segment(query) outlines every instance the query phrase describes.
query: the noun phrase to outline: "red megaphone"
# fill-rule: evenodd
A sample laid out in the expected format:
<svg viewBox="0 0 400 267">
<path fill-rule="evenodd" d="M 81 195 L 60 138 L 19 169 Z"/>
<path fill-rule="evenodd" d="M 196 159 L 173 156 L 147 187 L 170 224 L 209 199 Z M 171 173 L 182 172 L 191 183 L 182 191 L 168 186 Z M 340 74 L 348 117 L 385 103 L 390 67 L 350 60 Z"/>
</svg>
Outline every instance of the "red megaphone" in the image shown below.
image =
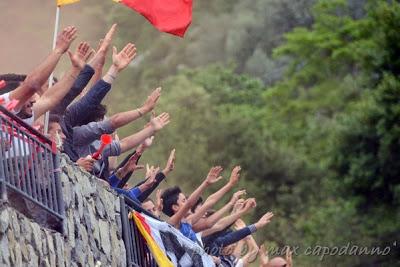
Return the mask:
<svg viewBox="0 0 400 267">
<path fill-rule="evenodd" d="M 111 135 L 105 134 L 104 133 L 101 137 L 101 143 L 102 143 L 99 149 L 93 154 L 92 153 L 92 158 L 96 160 L 98 160 L 99 159 L 101 154 L 106 146 L 110 144 L 112 142 L 112 138 Z"/>
</svg>

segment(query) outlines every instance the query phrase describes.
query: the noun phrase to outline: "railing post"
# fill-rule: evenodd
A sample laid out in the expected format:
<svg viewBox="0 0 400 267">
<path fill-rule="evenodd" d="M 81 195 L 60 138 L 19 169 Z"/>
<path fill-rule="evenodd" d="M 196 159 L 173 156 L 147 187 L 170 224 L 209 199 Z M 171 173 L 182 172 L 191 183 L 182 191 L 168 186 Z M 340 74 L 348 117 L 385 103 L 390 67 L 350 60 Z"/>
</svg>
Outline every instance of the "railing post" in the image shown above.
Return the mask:
<svg viewBox="0 0 400 267">
<path fill-rule="evenodd" d="M 126 205 L 123 196 L 119 196 L 120 202 L 120 211 L 122 230 L 122 234 L 125 246 L 127 263 L 127 266 L 130 266 L 132 262 L 131 248 L 131 244 L 129 234 L 130 236 L 129 226 L 128 215 L 126 211 Z"/>
<path fill-rule="evenodd" d="M 54 173 L 56 189 L 57 200 L 58 208 L 58 212 L 63 218 L 65 214 L 65 208 L 64 204 L 62 188 L 61 183 L 61 176 L 60 161 L 60 157 L 58 153 L 57 154 L 53 154 L 53 159 Z"/>
<path fill-rule="evenodd" d="M 0 157 L 1 155 L 0 162 L 0 200 L 3 201 L 7 201 L 6 181 L 5 177 L 4 168 L 5 168 L 4 163 L 4 158 L 2 154 L 3 154 L 1 150 L 3 149 L 1 147 L 0 149 Z"/>
<path fill-rule="evenodd" d="M 1 144 L 0 149 L 0 200 L 2 201 L 6 201 L 7 199 L 5 172 L 4 168 L 6 167 L 4 163 L 5 159 L 5 155 L 4 140 L 3 141 L 4 137 L 3 134 L 0 130 L 0 144 Z M 0 129 L 3 125 L 3 121 L 1 117 L 0 118 Z"/>
</svg>

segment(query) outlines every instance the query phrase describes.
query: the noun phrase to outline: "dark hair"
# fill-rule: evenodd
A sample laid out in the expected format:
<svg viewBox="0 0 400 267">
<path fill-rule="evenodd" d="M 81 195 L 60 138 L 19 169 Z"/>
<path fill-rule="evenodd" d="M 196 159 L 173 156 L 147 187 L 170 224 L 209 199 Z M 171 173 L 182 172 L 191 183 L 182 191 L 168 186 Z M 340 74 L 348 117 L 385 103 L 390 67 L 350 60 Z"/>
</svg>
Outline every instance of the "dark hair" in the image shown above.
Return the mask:
<svg viewBox="0 0 400 267">
<path fill-rule="evenodd" d="M 26 79 L 26 75 L 22 74 L 17 74 L 11 73 L 9 74 L 1 74 L 0 76 L 0 80 L 4 80 L 6 82 L 6 86 L 2 89 L 2 93 L 7 93 L 15 89 L 20 86 L 21 83 Z"/>
<path fill-rule="evenodd" d="M 50 114 L 49 117 L 49 124 L 52 123 L 57 123 L 59 124 L 61 120 L 61 117 L 58 115 L 54 114 Z"/>
<path fill-rule="evenodd" d="M 178 199 L 181 192 L 181 190 L 178 186 L 174 186 L 176 187 L 169 188 L 165 190 L 162 194 L 161 198 L 163 199 L 163 213 L 164 213 L 170 217 L 174 215 L 174 212 L 172 208 L 173 205 L 177 204 Z"/>
<path fill-rule="evenodd" d="M 107 107 L 104 105 L 100 104 L 91 109 L 85 114 L 84 119 L 78 126 L 86 125 L 87 124 L 92 122 L 101 121 L 103 120 L 107 112 Z"/>
<path fill-rule="evenodd" d="M 192 212 L 194 213 L 196 209 L 199 205 L 203 203 L 203 201 L 202 197 L 198 197 L 200 198 L 197 200 L 195 204 L 191 209 Z"/>
<path fill-rule="evenodd" d="M 20 86 L 21 83 L 24 82 L 27 76 L 26 74 L 20 74 L 10 73 L 8 74 L 0 74 L 0 81 L 3 80 L 6 82 L 6 86 L 2 89 L 2 93 L 7 93 L 14 90 L 15 89 Z M 53 77 L 53 84 L 57 83 L 58 81 L 59 80 L 55 77 Z"/>
</svg>

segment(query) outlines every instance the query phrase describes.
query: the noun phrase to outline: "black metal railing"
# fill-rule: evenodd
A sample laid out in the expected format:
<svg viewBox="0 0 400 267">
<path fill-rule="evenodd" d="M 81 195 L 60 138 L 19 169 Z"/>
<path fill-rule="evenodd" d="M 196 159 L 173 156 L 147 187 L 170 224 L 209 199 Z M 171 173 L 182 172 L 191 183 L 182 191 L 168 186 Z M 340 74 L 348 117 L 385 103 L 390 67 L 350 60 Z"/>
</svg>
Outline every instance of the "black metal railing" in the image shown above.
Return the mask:
<svg viewBox="0 0 400 267">
<path fill-rule="evenodd" d="M 133 219 L 129 219 L 129 213 L 135 210 L 135 211 L 142 212 L 149 216 L 153 216 L 141 208 L 141 206 L 137 204 L 128 198 L 121 195 L 120 198 L 121 213 L 122 229 L 122 233 L 125 246 L 126 250 L 127 262 L 127 266 L 152 267 L 156 267 L 158 266 L 153 257 L 147 245 L 145 240 L 140 233 Z"/>
<path fill-rule="evenodd" d="M 2 200 L 6 200 L 13 204 L 19 205 L 23 202 L 28 213 L 34 205 L 35 209 L 32 213 L 40 214 L 40 209 L 43 209 L 58 219 L 62 220 L 64 216 L 64 207 L 61 187 L 59 165 L 59 159 L 55 145 L 47 138 L 0 105 L 0 190 Z M 20 201 L 21 197 L 28 201 Z M 38 206 L 39 210 L 35 207 Z"/>
</svg>

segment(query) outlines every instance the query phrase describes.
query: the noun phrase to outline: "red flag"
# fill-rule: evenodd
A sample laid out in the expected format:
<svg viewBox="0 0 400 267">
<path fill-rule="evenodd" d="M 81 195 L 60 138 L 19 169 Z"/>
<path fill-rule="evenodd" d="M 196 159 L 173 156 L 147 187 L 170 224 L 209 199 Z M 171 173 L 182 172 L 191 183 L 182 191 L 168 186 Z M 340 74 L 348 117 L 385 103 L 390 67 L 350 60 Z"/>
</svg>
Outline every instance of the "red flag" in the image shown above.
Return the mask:
<svg viewBox="0 0 400 267">
<path fill-rule="evenodd" d="M 192 0 L 120 0 L 120 2 L 144 16 L 147 19 L 160 31 L 170 33 L 178 36 L 183 37 L 187 29 L 190 25 L 192 20 Z"/>
</svg>

